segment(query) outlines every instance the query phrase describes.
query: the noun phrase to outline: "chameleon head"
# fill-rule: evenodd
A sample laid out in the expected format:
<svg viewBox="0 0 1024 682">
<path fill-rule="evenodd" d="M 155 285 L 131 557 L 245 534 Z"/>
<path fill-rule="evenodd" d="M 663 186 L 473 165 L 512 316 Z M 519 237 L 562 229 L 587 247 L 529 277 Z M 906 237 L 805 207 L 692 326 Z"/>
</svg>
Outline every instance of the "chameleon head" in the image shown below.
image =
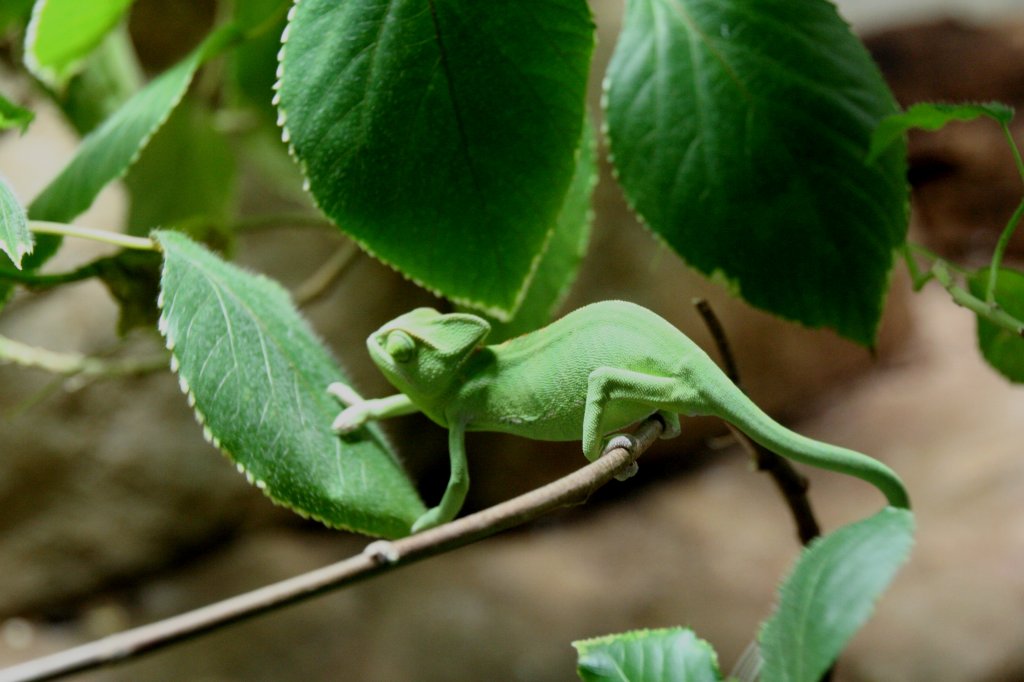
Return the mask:
<svg viewBox="0 0 1024 682">
<path fill-rule="evenodd" d="M 372 359 L 393 385 L 415 401 L 420 397 L 426 398 L 443 393 L 457 377 L 458 369 L 489 333 L 491 327 L 487 321 L 474 315 L 461 313 L 442 314 L 432 308 L 417 308 L 387 323 L 368 337 L 367 346 Z"/>
</svg>

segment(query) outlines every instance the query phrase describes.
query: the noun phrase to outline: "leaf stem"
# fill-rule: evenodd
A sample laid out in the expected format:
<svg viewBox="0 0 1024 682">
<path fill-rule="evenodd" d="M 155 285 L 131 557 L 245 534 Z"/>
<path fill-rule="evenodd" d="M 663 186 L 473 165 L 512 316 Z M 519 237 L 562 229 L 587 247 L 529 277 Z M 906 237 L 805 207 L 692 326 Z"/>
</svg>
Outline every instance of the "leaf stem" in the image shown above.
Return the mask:
<svg viewBox="0 0 1024 682">
<path fill-rule="evenodd" d="M 135 250 L 160 251 L 158 245 L 151 239 L 127 235 L 107 230 L 102 230 L 46 221 L 30 221 L 29 226 L 34 233 L 59 235 L 82 238 Z"/>
<path fill-rule="evenodd" d="M 949 293 L 955 303 L 970 310 L 980 317 L 1023 337 L 1024 337 L 1024 323 L 1000 308 L 997 304 L 982 301 L 958 284 L 950 272 L 947 263 L 941 259 L 932 264 L 931 271 L 935 278 Z"/>
<path fill-rule="evenodd" d="M 309 304 L 326 293 L 330 286 L 341 277 L 354 260 L 359 250 L 354 242 L 350 242 L 339 249 L 311 275 L 296 288 L 293 296 L 297 305 L 301 307 Z"/>
<path fill-rule="evenodd" d="M 993 253 L 986 290 L 985 301 L 990 305 L 995 305 L 995 294 L 999 271 L 1001 267 L 1002 261 L 1011 239 L 1024 214 L 1024 197 L 1022 199 L 1002 232 Z"/>
<path fill-rule="evenodd" d="M 106 359 L 98 358 L 75 353 L 62 353 L 28 345 L 0 335 L 0 363 L 11 363 L 23 366 L 41 369 L 57 374 L 68 376 L 83 376 L 107 378 L 144 374 L 166 369 L 169 361 L 166 354 L 140 358 Z"/>
<path fill-rule="evenodd" d="M 634 434 L 635 447 L 611 449 L 597 460 L 561 479 L 495 506 L 424 532 L 392 542 L 374 542 L 360 554 L 332 565 L 154 623 L 142 626 L 55 654 L 43 657 L 0 671 L 0 682 L 39 682 L 122 662 L 216 630 L 228 625 L 279 609 L 438 554 L 450 551 L 527 522 L 559 508 L 581 504 L 596 490 L 618 474 L 628 471 L 637 459 L 660 435 L 664 427 L 659 418 L 653 417 L 644 421 Z"/>
<path fill-rule="evenodd" d="M 30 288 L 48 288 L 70 283 L 81 281 L 94 277 L 98 274 L 97 262 L 92 262 L 66 273 L 40 274 L 35 272 L 12 270 L 0 267 L 0 280 L 8 280 L 20 283 Z"/>
</svg>

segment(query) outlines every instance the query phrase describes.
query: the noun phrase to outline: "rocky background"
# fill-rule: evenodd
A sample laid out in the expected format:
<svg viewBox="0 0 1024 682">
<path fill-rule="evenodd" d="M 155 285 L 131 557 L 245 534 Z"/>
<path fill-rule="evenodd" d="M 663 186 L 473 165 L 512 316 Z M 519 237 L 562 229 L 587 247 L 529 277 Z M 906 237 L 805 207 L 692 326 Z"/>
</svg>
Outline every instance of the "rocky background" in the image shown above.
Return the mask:
<svg viewBox="0 0 1024 682">
<path fill-rule="evenodd" d="M 95 681 L 174 680 L 573 680 L 574 656 L 569 641 L 630 628 L 688 624 L 717 647 L 727 670 L 770 610 L 776 584 L 798 551 L 791 523 L 769 480 L 751 471 L 743 452 L 718 438 L 718 424 L 687 420 L 685 438 L 658 444 L 628 484 L 611 484 L 584 507 L 339 593 L 110 670 L 78 677 Z M 606 177 L 594 197 L 597 218 L 590 256 L 568 306 L 609 297 L 630 298 L 657 310 L 710 349 L 710 341 L 687 300 L 708 296 L 727 329 L 747 387 L 756 399 L 803 433 L 871 453 L 898 469 L 914 496 L 920 529 L 915 554 L 840 664 L 837 680 L 1024 681 L 1024 395 L 983 366 L 974 347 L 972 318 L 934 287 L 913 295 L 898 268 L 877 358 L 824 332 L 806 331 L 751 310 L 689 272 L 635 223 Z M 0 667 L 181 612 L 360 552 L 366 539 L 325 530 L 273 507 L 204 442 L 170 374 L 115 381 L 63 381 L 43 372 L 0 366 Z M 983 261 L 1022 190 L 998 129 L 982 122 L 911 139 L 915 238 L 954 259 Z M 1024 22 L 981 24 L 944 21 L 873 30 L 867 40 L 903 105 L 919 100 L 996 100 L 1024 105 Z M 429 298 L 365 256 L 357 261 L 340 284 L 305 311 L 370 396 L 386 389 L 362 355 L 362 338 L 382 321 Z M 51 349 L 103 355 L 121 346 L 113 333 L 117 313 L 99 284 L 81 284 L 47 295 L 21 296 L 0 316 L 0 334 Z M 578 446 L 539 444 L 483 435 L 470 442 L 474 509 L 488 505 L 579 467 Z M 73 152 L 75 140 L 40 100 L 40 116 L 27 137 L 0 137 L 0 169 L 24 198 L 33 196 Z M 342 240 L 331 235 L 264 232 L 244 238 L 239 260 L 295 286 Z M 444 431 L 413 417 L 389 425 L 428 499 L 438 494 L 447 474 Z M 138 5 L 133 26 L 155 66 L 189 42 L 166 35 L 196 33 L 211 17 L 202 4 L 174 3 L 182 26 L 154 20 L 168 11 L 154 0 Z M 880 500 L 856 480 L 813 472 L 811 496 L 822 521 L 830 529 L 874 511 Z M 125 198 L 113 187 L 80 223 L 108 227 L 121 224 Z M 611 52 L 621 3 L 598 1 L 601 61 Z M 55 269 L 93 257 L 97 250 L 70 241 Z M 156 351 L 159 341 L 142 334 L 127 341 L 137 353 Z M 266 192 L 253 191 L 245 202 L 255 211 Z M 5 92 L 28 87 L 6 75 Z M 1021 262 L 1024 246 L 1018 239 L 1012 255 Z"/>
</svg>

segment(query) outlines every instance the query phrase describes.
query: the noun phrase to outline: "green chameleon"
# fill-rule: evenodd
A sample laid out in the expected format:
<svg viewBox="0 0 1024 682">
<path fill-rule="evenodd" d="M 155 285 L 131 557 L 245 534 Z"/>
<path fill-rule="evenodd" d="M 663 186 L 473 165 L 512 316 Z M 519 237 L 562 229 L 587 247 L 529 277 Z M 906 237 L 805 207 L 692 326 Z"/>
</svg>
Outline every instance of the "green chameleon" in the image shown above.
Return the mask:
<svg viewBox="0 0 1024 682">
<path fill-rule="evenodd" d="M 680 434 L 679 415 L 713 415 L 723 418 L 772 451 L 796 461 L 856 476 L 875 485 L 894 507 L 909 507 L 908 496 L 898 476 L 887 466 L 863 454 L 803 437 L 775 422 L 746 397 L 693 341 L 655 313 L 633 303 L 609 300 L 582 307 L 546 327 L 496 345 L 482 345 L 491 328 L 485 319 L 465 313 L 442 314 L 430 308 L 418 308 L 385 324 L 366 340 L 370 355 L 389 381 L 403 393 L 384 398 L 364 400 L 349 387 L 335 382 L 327 390 L 347 406 L 332 424 L 336 433 L 352 432 L 369 420 L 420 412 L 449 430 L 450 478 L 441 502 L 418 519 L 412 527 L 414 533 L 452 520 L 461 507 L 469 486 L 464 441 L 465 431 L 505 432 L 537 440 L 564 441 L 582 438 L 583 454 L 592 462 L 606 449 L 606 435 L 657 412 L 665 424 L 663 439 Z"/>
</svg>

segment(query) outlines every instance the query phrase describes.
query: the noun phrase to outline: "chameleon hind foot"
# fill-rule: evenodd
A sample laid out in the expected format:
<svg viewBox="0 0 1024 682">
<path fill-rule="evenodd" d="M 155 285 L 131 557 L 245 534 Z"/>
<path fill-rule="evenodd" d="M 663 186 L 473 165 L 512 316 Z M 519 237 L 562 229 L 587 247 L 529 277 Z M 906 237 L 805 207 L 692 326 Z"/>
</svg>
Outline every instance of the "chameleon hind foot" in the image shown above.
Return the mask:
<svg viewBox="0 0 1024 682">
<path fill-rule="evenodd" d="M 607 439 L 602 452 L 602 456 L 615 449 L 622 448 L 632 452 L 636 449 L 637 443 L 633 437 L 627 434 L 615 434 Z M 624 481 L 630 478 L 636 474 L 638 470 L 638 464 L 634 461 L 627 469 L 615 476 L 616 480 L 620 481 Z"/>
</svg>

